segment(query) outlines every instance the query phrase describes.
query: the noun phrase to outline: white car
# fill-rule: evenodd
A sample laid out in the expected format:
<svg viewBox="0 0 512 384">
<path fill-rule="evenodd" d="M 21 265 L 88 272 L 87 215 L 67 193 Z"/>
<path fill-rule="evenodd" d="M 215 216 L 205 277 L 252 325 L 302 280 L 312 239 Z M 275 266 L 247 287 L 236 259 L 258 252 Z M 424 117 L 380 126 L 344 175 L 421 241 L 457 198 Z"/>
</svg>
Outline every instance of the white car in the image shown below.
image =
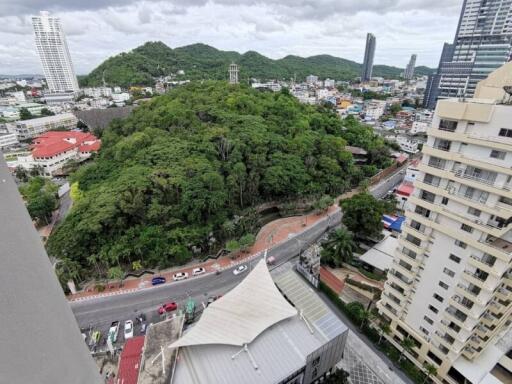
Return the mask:
<svg viewBox="0 0 512 384">
<path fill-rule="evenodd" d="M 173 279 L 174 281 L 178 281 L 182 280 L 187 279 L 189 275 L 188 274 L 187 272 L 179 272 L 173 275 Z"/>
<path fill-rule="evenodd" d="M 204 274 L 206 272 L 205 268 L 201 267 L 197 267 L 199 268 L 194 268 L 192 274 L 194 276 L 198 276 Z"/>
<path fill-rule="evenodd" d="M 133 321 L 131 320 L 126 320 L 124 326 L 124 336 L 125 340 L 128 339 L 132 338 L 134 334 Z"/>
<path fill-rule="evenodd" d="M 239 266 L 233 270 L 233 274 L 236 275 L 238 275 L 245 272 L 248 269 L 247 265 L 241 265 Z"/>
</svg>

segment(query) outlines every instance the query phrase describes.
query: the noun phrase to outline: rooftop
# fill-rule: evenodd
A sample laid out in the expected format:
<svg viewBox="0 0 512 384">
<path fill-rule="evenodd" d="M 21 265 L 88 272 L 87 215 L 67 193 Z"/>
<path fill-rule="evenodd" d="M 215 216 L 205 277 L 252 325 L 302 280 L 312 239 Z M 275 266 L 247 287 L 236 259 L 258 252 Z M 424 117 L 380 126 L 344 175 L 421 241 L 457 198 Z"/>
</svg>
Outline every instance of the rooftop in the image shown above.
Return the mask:
<svg viewBox="0 0 512 384">
<path fill-rule="evenodd" d="M 359 260 L 363 261 L 363 262 L 376 268 L 381 271 L 384 271 L 390 268 L 393 261 L 394 255 L 394 251 L 398 245 L 398 239 L 397 239 L 389 235 L 387 237 L 377 244 L 372 248 L 360 256 Z"/>
<path fill-rule="evenodd" d="M 144 336 L 137 336 L 126 341 L 120 356 L 118 373 L 117 377 L 119 383 L 126 384 L 137 384 L 141 356 L 144 343 Z"/>
<path fill-rule="evenodd" d="M 35 158 L 50 157 L 75 148 L 78 148 L 82 152 L 98 151 L 101 145 L 101 141 L 91 134 L 77 131 L 49 131 L 39 136 L 33 140 L 32 149 L 32 156 Z"/>
</svg>

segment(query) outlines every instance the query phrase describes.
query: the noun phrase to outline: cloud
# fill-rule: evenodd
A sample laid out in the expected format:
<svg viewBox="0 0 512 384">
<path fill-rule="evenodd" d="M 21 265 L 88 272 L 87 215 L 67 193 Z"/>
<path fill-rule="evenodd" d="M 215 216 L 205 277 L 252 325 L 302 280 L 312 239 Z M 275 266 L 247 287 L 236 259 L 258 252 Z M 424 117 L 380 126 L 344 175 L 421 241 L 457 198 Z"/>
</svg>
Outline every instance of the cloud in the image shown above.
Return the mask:
<svg viewBox="0 0 512 384">
<path fill-rule="evenodd" d="M 460 0 L 329 0 L 216 0 L 170 0 L 166 1 L 154 0 L 137 1 L 133 0 L 15 0 L 0 0 L 0 42 L 5 49 L 0 49 L 0 67 L 5 73 L 42 72 L 35 51 L 30 16 L 44 9 L 61 18 L 77 73 L 87 73 L 108 57 L 123 51 L 128 51 L 147 41 L 160 40 L 172 47 L 201 42 L 226 50 L 242 52 L 254 50 L 273 58 L 279 58 L 289 54 L 308 56 L 325 53 L 361 62 L 363 54 L 366 32 L 373 32 L 377 37 L 376 63 L 404 66 L 412 53 L 418 53 L 418 65 L 437 65 L 443 42 L 453 40 L 460 10 Z M 24 47 L 19 49 L 6 47 Z"/>
</svg>

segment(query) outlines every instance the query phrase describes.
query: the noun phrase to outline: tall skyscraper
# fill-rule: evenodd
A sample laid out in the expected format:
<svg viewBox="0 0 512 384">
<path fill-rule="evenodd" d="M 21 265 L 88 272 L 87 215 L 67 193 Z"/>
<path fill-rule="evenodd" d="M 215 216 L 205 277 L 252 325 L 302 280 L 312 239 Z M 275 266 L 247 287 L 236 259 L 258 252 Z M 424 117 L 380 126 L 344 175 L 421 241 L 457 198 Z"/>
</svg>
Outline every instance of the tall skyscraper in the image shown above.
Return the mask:
<svg viewBox="0 0 512 384">
<path fill-rule="evenodd" d="M 228 70 L 229 74 L 229 83 L 232 84 L 238 84 L 239 82 L 239 68 L 237 64 L 233 63 L 231 63 Z"/>
<path fill-rule="evenodd" d="M 362 66 L 361 81 L 364 82 L 371 80 L 372 74 L 374 57 L 375 53 L 376 43 L 376 38 L 372 33 L 368 33 L 367 35 L 365 51 L 363 64 Z"/>
<path fill-rule="evenodd" d="M 404 74 L 404 78 L 407 80 L 411 80 L 413 77 L 416 64 L 417 55 L 416 54 L 412 54 L 410 60 L 405 69 Z"/>
<path fill-rule="evenodd" d="M 502 383 L 493 374 L 510 370 L 512 359 L 507 356 L 512 348 L 512 168 L 512 97 L 505 94 L 504 86 L 512 86 L 512 63 L 507 63 L 476 86 L 475 99 L 452 98 L 439 101 L 423 152 L 420 172 L 414 184 L 414 193 L 409 197 L 405 223 L 381 299 L 377 305 L 381 314 L 389 320 L 392 331 L 390 337 L 395 342 L 408 338 L 415 342 L 410 357 L 419 366 L 425 363 L 433 364 L 437 369 L 436 383 Z"/>
<path fill-rule="evenodd" d="M 423 102 L 423 108 L 434 109 L 439 95 L 439 84 L 441 76 L 443 72 L 443 67 L 444 63 L 448 63 L 452 60 L 453 54 L 454 44 L 444 43 L 444 44 L 440 60 L 439 61 L 437 72 L 428 76 L 427 84 L 424 95 Z"/>
<path fill-rule="evenodd" d="M 508 0 L 464 0 L 455 38 L 451 57 L 440 64 L 437 73 L 439 77 L 438 89 L 429 92 L 435 94 L 440 98 L 453 97 L 460 95 L 472 98 L 478 81 L 486 78 L 488 74 L 508 61 L 512 52 L 512 2 Z"/>
<path fill-rule="evenodd" d="M 0 383 L 33 383 L 48 384 L 63 383 L 98 384 L 102 382 L 98 367 L 94 362 L 80 333 L 74 316 L 59 284 L 44 248 L 39 235 L 36 231 L 0 151 L 0 216 L 3 220 L 0 226 L 0 236 L 2 267 L 0 271 L 0 291 L 1 316 L 0 337 L 1 342 L 0 355 Z"/>
<path fill-rule="evenodd" d="M 51 17 L 48 12 L 42 11 L 40 15 L 32 17 L 33 28 L 34 27 L 36 47 L 42 64 L 43 70 L 50 92 L 75 92 L 79 90 L 78 82 L 73 67 L 65 36 L 61 26 L 60 19 L 55 17 Z"/>
</svg>

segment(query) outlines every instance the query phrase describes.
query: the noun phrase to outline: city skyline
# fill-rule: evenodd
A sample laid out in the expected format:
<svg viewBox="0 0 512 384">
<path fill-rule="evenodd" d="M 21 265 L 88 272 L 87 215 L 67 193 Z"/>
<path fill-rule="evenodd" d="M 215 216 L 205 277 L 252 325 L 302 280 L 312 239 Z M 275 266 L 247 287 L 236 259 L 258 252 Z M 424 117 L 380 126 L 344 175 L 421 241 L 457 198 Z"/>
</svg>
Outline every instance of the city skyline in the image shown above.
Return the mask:
<svg viewBox="0 0 512 384">
<path fill-rule="evenodd" d="M 19 2 L 16 7 L 2 8 L 0 37 L 10 45 L 0 45 L 0 63 L 5 74 L 41 73 L 34 47 L 30 18 L 45 8 L 61 19 L 77 74 L 86 74 L 108 57 L 134 48 L 148 41 L 160 40 L 172 47 L 181 46 L 201 42 L 225 50 L 247 51 L 254 50 L 272 58 L 279 58 L 292 54 L 305 57 L 320 54 L 327 54 L 352 60 L 359 63 L 363 61 L 361 47 L 364 43 L 367 30 L 371 29 L 379 39 L 379 50 L 375 58 L 375 63 L 402 67 L 413 45 L 421 60 L 418 64 L 434 67 L 439 57 L 439 47 L 454 34 L 461 1 L 452 0 L 443 7 L 439 4 L 425 4 L 421 1 L 404 1 L 394 5 L 363 4 L 348 8 L 327 1 L 321 8 L 325 11 L 321 12 L 306 2 L 295 11 L 285 3 L 275 6 L 265 3 L 257 6 L 244 3 L 228 6 L 215 2 L 207 3 L 198 2 L 194 7 L 165 6 L 160 2 L 131 2 L 121 8 L 115 1 L 110 7 L 87 5 L 74 6 L 72 2 L 46 4 L 30 7 L 28 2 Z"/>
</svg>

